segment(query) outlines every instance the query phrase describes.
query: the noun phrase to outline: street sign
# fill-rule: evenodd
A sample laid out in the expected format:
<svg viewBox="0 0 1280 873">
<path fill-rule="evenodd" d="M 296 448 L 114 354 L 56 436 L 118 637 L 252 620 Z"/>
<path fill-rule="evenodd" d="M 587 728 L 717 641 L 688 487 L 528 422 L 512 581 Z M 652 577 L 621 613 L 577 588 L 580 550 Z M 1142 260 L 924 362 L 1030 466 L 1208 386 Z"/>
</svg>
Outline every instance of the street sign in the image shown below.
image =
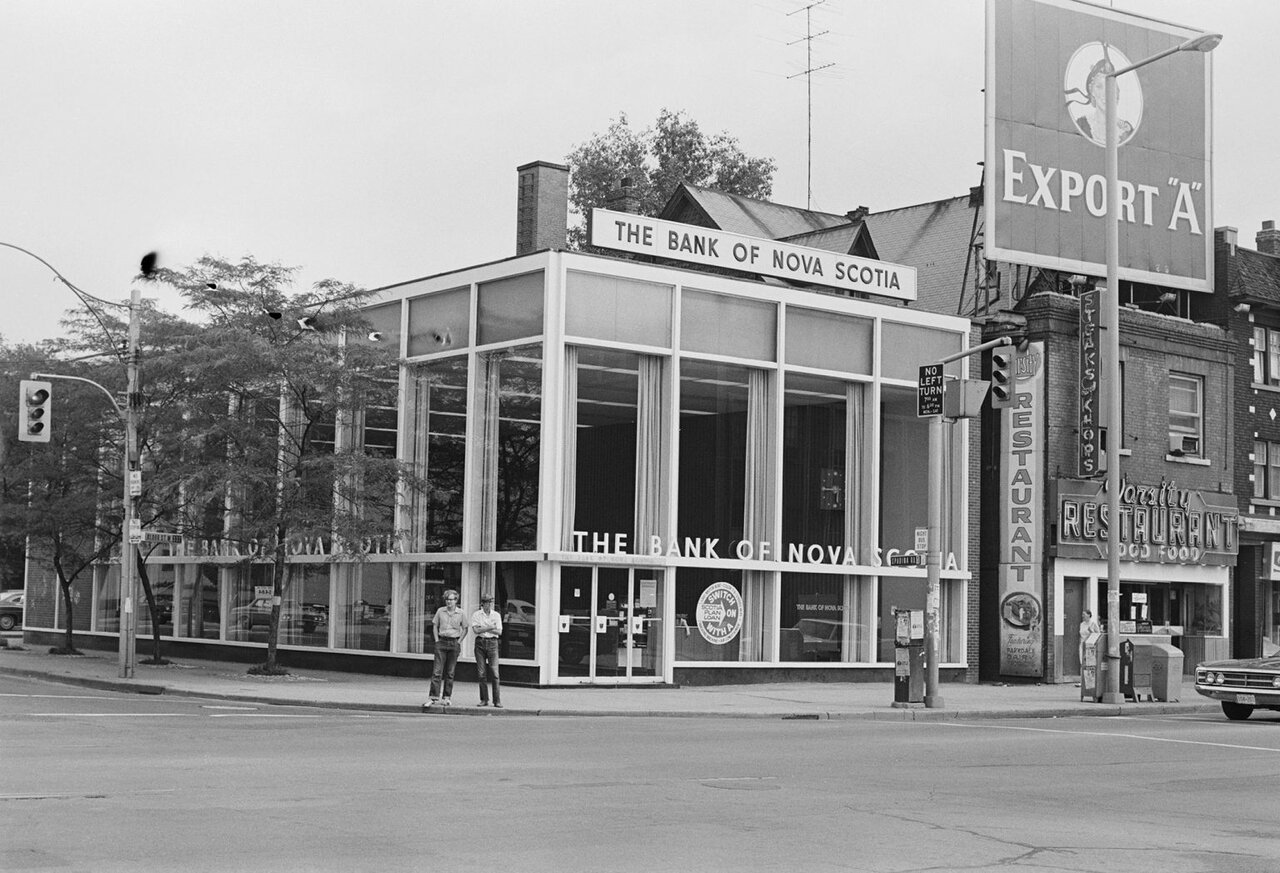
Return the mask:
<svg viewBox="0 0 1280 873">
<path fill-rule="evenodd" d="M 944 381 L 943 363 L 920 365 L 917 395 L 917 417 L 928 417 L 943 414 Z"/>
<path fill-rule="evenodd" d="M 130 520 L 128 531 L 128 542 L 131 544 L 138 544 L 143 542 L 143 533 L 141 527 L 141 519 L 134 518 Z"/>
<path fill-rule="evenodd" d="M 918 566 L 922 563 L 920 554 L 907 554 L 891 555 L 889 559 L 890 566 Z"/>
<path fill-rule="evenodd" d="M 928 552 L 928 527 L 916 527 L 914 530 L 914 551 L 918 553 Z"/>
<path fill-rule="evenodd" d="M 141 533 L 142 538 L 141 541 L 151 543 L 179 543 L 183 542 L 183 535 L 175 533 L 162 532 L 146 530 Z"/>
</svg>

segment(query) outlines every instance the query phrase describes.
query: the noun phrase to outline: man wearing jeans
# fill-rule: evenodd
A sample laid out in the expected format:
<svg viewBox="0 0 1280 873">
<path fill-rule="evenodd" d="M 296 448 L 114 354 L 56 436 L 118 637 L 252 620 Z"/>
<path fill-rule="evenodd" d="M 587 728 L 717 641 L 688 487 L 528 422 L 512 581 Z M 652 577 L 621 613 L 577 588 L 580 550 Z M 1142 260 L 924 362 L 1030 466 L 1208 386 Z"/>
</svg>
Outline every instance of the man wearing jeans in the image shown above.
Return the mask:
<svg viewBox="0 0 1280 873">
<path fill-rule="evenodd" d="M 479 687 L 480 699 L 479 706 L 483 707 L 489 705 L 489 689 L 492 685 L 492 703 L 495 708 L 503 708 L 500 699 L 499 661 L 499 642 L 502 631 L 502 623 L 500 615 L 493 611 L 494 597 L 490 594 L 486 594 L 481 597 L 481 607 L 472 614 L 470 627 L 475 637 L 475 656 Z"/>
<path fill-rule="evenodd" d="M 435 640 L 435 658 L 430 688 L 430 704 L 450 705 L 455 672 L 462 641 L 467 632 L 464 613 L 458 608 L 459 596 L 457 590 L 449 589 L 444 592 L 446 605 L 438 609 L 433 619 L 433 628 Z"/>
</svg>

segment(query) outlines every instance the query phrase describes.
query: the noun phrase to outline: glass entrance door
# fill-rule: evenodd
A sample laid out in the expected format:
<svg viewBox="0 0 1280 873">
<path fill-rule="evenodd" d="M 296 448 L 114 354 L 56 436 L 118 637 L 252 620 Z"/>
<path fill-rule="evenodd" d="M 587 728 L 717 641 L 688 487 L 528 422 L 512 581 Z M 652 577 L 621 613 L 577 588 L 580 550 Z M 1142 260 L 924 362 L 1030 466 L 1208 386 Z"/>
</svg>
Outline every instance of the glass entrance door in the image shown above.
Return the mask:
<svg viewBox="0 0 1280 873">
<path fill-rule="evenodd" d="M 607 683 L 661 681 L 663 672 L 663 594 L 660 571 L 627 568 L 566 566 L 561 569 L 558 660 L 558 673 L 561 678 L 577 678 L 581 681 Z"/>
</svg>

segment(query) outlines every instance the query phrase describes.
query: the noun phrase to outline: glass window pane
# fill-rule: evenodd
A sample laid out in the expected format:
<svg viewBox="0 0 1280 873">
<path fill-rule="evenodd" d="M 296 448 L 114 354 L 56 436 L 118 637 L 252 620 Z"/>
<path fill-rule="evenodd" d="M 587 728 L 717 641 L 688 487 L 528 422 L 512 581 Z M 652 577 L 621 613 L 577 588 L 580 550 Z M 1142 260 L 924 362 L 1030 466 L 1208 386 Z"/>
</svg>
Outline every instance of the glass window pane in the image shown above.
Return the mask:
<svg viewBox="0 0 1280 873">
<path fill-rule="evenodd" d="M 672 323 L 671 318 L 672 286 L 644 282 L 616 277 L 569 271 L 566 280 L 566 335 L 670 348 Z"/>
<path fill-rule="evenodd" d="M 332 611 L 334 618 L 333 647 L 338 648 L 389 652 L 391 631 L 390 621 L 392 564 L 386 563 L 346 563 L 334 565 L 337 576 L 337 600 Z"/>
<path fill-rule="evenodd" d="M 1266 333 L 1268 338 L 1268 347 L 1269 351 L 1268 362 L 1267 384 L 1280 384 L 1280 331 L 1268 329 Z"/>
<path fill-rule="evenodd" d="M 467 347 L 469 343 L 470 301 L 470 287 L 463 287 L 410 299 L 408 320 L 409 338 L 407 352 L 409 356 L 423 355 Z"/>
<path fill-rule="evenodd" d="M 915 528 L 928 526 L 927 494 L 928 488 L 928 420 L 916 417 L 916 392 L 910 388 L 886 386 L 882 389 L 880 415 L 881 435 L 880 472 L 881 476 L 879 545 L 885 550 L 895 548 L 904 551 L 913 547 Z"/>
<path fill-rule="evenodd" d="M 541 345 L 519 347 L 504 355 L 500 365 L 497 500 L 497 527 L 493 547 L 499 550 L 522 550 L 536 548 L 540 447 L 540 431 L 542 374 Z"/>
<path fill-rule="evenodd" d="M 462 591 L 462 563 L 430 563 L 426 564 L 413 564 L 408 567 L 408 604 L 402 618 L 405 635 L 405 652 L 433 654 L 434 650 L 433 619 L 437 609 L 445 605 L 444 590 L 449 589 Z"/>
<path fill-rule="evenodd" d="M 788 373 L 785 380 L 783 435 L 783 544 L 814 545 L 846 546 L 845 518 L 846 514 L 847 384 L 839 381 Z"/>
<path fill-rule="evenodd" d="M 328 629 L 330 609 L 330 580 L 333 566 L 327 564 L 286 564 L 286 582 L 283 593 L 279 632 L 279 643 L 326 648 L 328 644 Z"/>
<path fill-rule="evenodd" d="M 1267 475 L 1268 471 L 1268 460 L 1267 443 L 1262 441 L 1254 441 L 1253 473 L 1253 496 L 1261 498 L 1269 495 Z"/>
<path fill-rule="evenodd" d="M 500 640 L 500 657 L 531 660 L 536 659 L 537 628 L 536 611 L 537 565 L 530 562 L 498 562 L 495 569 L 495 600 L 494 609 L 502 616 L 503 630 Z"/>
<path fill-rule="evenodd" d="M 202 564 L 198 565 L 183 565 L 178 568 L 180 611 L 178 636 L 190 638 L 215 639 L 219 638 L 220 626 L 219 572 L 217 565 Z"/>
<path fill-rule="evenodd" d="M 882 375 L 886 378 L 918 381 L 919 366 L 961 350 L 961 338 L 960 334 L 915 325 L 884 321 L 882 325 Z M 956 361 L 943 368 L 947 374 L 960 375 L 960 362 Z"/>
<path fill-rule="evenodd" d="M 786 359 L 789 364 L 860 374 L 871 374 L 873 343 L 873 322 L 869 319 L 793 307 L 788 307 L 786 313 Z"/>
<path fill-rule="evenodd" d="M 745 497 L 745 472 L 747 451 L 748 369 L 741 367 L 690 361 L 681 364 L 680 389 L 680 414 L 677 533 L 679 537 L 717 538 L 725 547 L 743 536 Z"/>
<path fill-rule="evenodd" d="M 1267 463 L 1266 497 L 1273 499 L 1280 499 L 1280 443 L 1260 443 L 1266 451 L 1265 456 Z"/>
<path fill-rule="evenodd" d="M 861 649 L 869 628 L 853 621 L 845 599 L 845 577 L 820 574 L 782 574 L 779 659 L 783 661 L 844 661 L 855 660 L 851 655 Z"/>
<path fill-rule="evenodd" d="M 1181 433 L 1199 434 L 1200 382 L 1198 378 L 1171 373 L 1169 387 L 1170 421 L 1170 429 Z"/>
<path fill-rule="evenodd" d="M 455 357 L 412 368 L 409 378 L 411 409 L 406 411 L 408 454 L 415 474 L 429 482 L 428 488 L 411 496 L 410 524 L 410 551 L 461 551 L 466 453 L 467 399 L 467 357 Z"/>
<path fill-rule="evenodd" d="M 774 303 L 690 290 L 685 290 L 682 296 L 681 347 L 690 351 L 767 361 L 776 361 L 776 307 Z"/>
<path fill-rule="evenodd" d="M 227 616 L 227 639 L 233 641 L 266 642 L 272 606 L 272 565 L 255 563 L 230 567 L 225 570 L 229 578 L 230 607 Z"/>
<path fill-rule="evenodd" d="M 151 610 L 141 580 L 141 574 L 146 572 L 160 623 L 160 632 L 162 636 L 173 636 L 175 577 L 175 569 L 172 564 L 148 563 L 144 566 L 139 566 L 139 581 L 137 587 L 138 617 L 136 631 L 139 636 L 154 636 Z"/>
<path fill-rule="evenodd" d="M 477 338 L 479 345 L 538 337 L 543 333 L 544 292 L 544 273 L 539 272 L 483 283 L 478 286 Z"/>
<path fill-rule="evenodd" d="M 1266 380 L 1265 369 L 1265 363 L 1267 352 L 1267 329 L 1256 326 L 1253 330 L 1253 346 L 1251 358 L 1253 369 L 1253 383 L 1264 384 Z"/>
<path fill-rule="evenodd" d="M 577 351 L 577 396 L 575 440 L 576 457 L 572 459 L 574 474 L 574 501 L 572 518 L 567 519 L 574 532 L 585 532 L 589 542 L 595 533 L 611 537 L 622 532 L 635 546 L 634 534 L 639 365 L 639 354 L 579 347 Z"/>
<path fill-rule="evenodd" d="M 675 638 L 675 661 L 739 661 L 745 622 L 759 621 L 759 617 L 747 615 L 743 588 L 742 572 L 738 571 L 727 572 L 705 568 L 681 568 L 676 571 Z M 727 583 L 729 589 L 718 589 L 703 598 L 708 589 L 720 583 Z"/>
</svg>

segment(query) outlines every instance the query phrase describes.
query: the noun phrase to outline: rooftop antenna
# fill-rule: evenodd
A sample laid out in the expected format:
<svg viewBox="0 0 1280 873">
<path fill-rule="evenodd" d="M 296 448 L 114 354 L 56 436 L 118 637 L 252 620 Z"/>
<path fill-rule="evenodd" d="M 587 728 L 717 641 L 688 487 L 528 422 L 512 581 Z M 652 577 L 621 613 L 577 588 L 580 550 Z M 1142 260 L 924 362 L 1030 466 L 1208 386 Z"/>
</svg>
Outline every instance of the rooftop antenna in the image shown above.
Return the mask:
<svg viewBox="0 0 1280 873">
<path fill-rule="evenodd" d="M 812 58 L 812 41 L 830 32 L 826 30 L 816 34 L 812 32 L 811 13 L 814 8 L 823 4 L 826 0 L 817 0 L 801 8 L 788 13 L 786 18 L 804 11 L 806 23 L 806 36 L 787 44 L 794 45 L 800 42 L 805 42 L 807 56 L 806 69 L 786 78 L 793 79 L 802 75 L 806 77 L 807 83 L 808 118 L 807 125 L 807 186 L 806 209 L 811 208 L 812 194 L 812 73 L 834 66 L 834 61 L 814 68 Z"/>
</svg>

